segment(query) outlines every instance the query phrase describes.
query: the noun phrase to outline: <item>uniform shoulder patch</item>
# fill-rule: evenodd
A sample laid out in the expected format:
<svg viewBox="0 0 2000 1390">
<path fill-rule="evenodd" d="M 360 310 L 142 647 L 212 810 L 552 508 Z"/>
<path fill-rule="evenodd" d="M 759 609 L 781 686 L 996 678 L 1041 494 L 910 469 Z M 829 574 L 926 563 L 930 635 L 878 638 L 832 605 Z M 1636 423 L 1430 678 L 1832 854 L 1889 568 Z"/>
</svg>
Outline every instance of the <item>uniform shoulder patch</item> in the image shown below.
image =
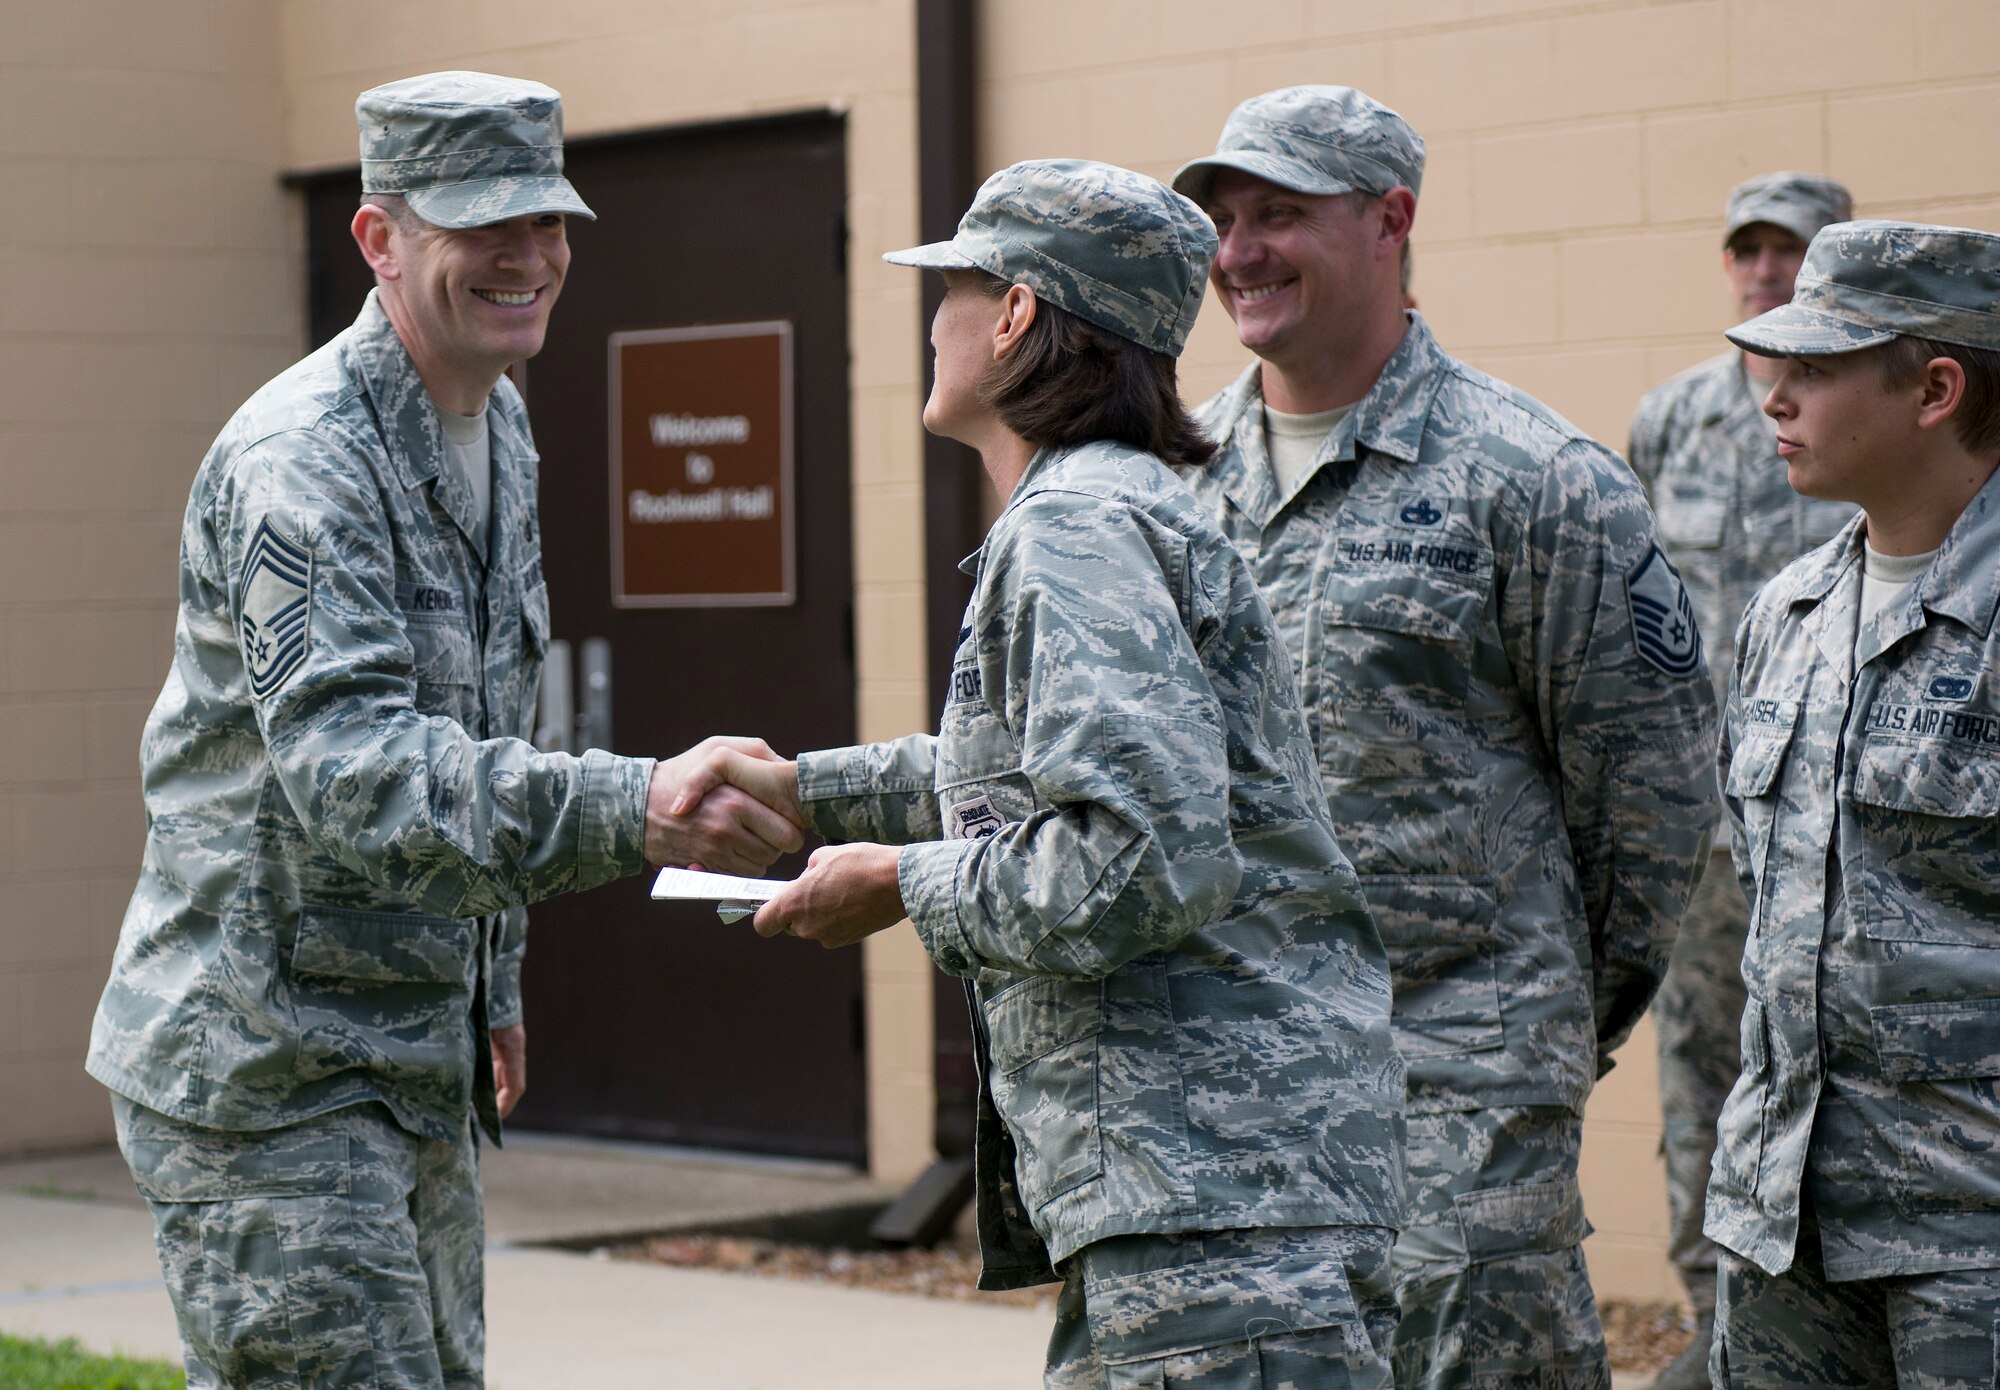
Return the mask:
<svg viewBox="0 0 2000 1390">
<path fill-rule="evenodd" d="M 1629 608 L 1636 646 L 1642 656 L 1663 673 L 1677 678 L 1691 676 L 1701 668 L 1702 644 L 1690 599 L 1682 579 L 1656 542 L 1626 577 Z"/>
<path fill-rule="evenodd" d="M 305 660 L 309 622 L 311 557 L 306 549 L 278 533 L 267 520 L 262 520 L 254 533 L 243 564 L 239 582 L 239 639 L 252 694 L 261 699 L 273 691 Z"/>
</svg>

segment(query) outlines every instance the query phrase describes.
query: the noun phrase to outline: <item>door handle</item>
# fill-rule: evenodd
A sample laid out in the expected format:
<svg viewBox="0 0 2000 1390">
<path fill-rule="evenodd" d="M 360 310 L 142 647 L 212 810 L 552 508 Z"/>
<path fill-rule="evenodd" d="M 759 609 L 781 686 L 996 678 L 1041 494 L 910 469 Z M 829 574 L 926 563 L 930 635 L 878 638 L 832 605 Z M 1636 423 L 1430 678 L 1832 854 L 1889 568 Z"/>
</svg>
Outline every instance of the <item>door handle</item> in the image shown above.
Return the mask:
<svg viewBox="0 0 2000 1390">
<path fill-rule="evenodd" d="M 612 751 L 612 648 L 609 639 L 592 637 L 584 640 L 581 647 L 579 669 L 581 691 L 579 715 L 576 721 L 576 747 L 578 751 L 594 748 Z"/>
<path fill-rule="evenodd" d="M 576 731 L 576 724 L 570 643 L 562 638 L 548 642 L 540 683 L 533 743 L 543 752 L 571 752 Z"/>
</svg>

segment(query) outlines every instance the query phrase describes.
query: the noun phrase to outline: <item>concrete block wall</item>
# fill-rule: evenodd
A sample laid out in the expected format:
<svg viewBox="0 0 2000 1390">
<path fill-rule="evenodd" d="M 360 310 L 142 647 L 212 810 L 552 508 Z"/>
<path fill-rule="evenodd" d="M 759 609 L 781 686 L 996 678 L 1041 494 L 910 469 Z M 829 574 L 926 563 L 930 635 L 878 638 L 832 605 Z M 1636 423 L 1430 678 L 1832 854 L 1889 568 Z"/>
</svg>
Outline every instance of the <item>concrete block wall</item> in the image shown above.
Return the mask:
<svg viewBox="0 0 2000 1390">
<path fill-rule="evenodd" d="M 1720 211 L 1728 188 L 1752 174 L 1786 167 L 1831 174 L 1851 185 L 1860 216 L 1896 216 L 2000 229 L 2000 7 L 1983 0 L 1251 0 L 1220 6 L 1192 0 L 991 0 L 982 7 L 984 164 L 994 169 L 1021 157 L 1084 154 L 1165 176 L 1212 145 L 1231 106 L 1256 92 L 1302 82 L 1352 84 L 1399 110 L 1428 141 L 1428 167 L 1415 230 L 1415 296 L 1445 347 L 1527 390 L 1622 451 L 1634 405 L 1653 384 L 1726 346 L 1718 334 L 1734 320 L 1720 271 Z M 1583 1182 L 1597 1234 L 1587 1247 L 1600 1294 L 1672 1300 L 1652 1032 L 1644 1025 L 1596 1093 L 1587 1122 Z M 1231 380 L 1246 360 L 1221 309 L 1210 304 L 1197 324 L 1181 369 L 1185 395 L 1198 400 Z"/>
<path fill-rule="evenodd" d="M 177 542 L 189 481 L 216 429 L 249 391 L 298 353 L 304 285 L 280 188 L 282 97 L 275 16 L 261 0 L 71 0 L 0 8 L 0 175 L 11 193 L 0 275 L 0 1154 L 108 1140 L 112 1129 L 105 1093 L 81 1071 L 90 1025 L 144 837 L 138 778 L 139 731 L 171 657 Z"/>
</svg>

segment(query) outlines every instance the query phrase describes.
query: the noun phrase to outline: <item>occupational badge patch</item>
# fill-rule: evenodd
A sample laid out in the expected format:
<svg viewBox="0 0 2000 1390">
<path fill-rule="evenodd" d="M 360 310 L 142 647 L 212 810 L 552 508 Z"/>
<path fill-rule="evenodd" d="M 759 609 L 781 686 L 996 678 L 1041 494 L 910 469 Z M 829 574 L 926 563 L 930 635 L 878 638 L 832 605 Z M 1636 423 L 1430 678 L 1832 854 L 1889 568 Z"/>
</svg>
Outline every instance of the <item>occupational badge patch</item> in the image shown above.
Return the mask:
<svg viewBox="0 0 2000 1390">
<path fill-rule="evenodd" d="M 951 806 L 947 817 L 946 838 L 955 840 L 985 838 L 996 834 L 1004 823 L 989 797 L 981 795 Z"/>
<path fill-rule="evenodd" d="M 303 662 L 306 652 L 310 603 L 311 556 L 304 548 L 282 536 L 263 519 L 253 535 L 241 574 L 239 596 L 239 639 L 253 696 L 261 699 L 271 693 Z"/>
<path fill-rule="evenodd" d="M 1690 598 L 1678 573 L 1656 542 L 1626 579 L 1629 607 L 1637 648 L 1645 659 L 1669 676 L 1684 677 L 1694 674 L 1701 667 L 1702 645 Z"/>
</svg>

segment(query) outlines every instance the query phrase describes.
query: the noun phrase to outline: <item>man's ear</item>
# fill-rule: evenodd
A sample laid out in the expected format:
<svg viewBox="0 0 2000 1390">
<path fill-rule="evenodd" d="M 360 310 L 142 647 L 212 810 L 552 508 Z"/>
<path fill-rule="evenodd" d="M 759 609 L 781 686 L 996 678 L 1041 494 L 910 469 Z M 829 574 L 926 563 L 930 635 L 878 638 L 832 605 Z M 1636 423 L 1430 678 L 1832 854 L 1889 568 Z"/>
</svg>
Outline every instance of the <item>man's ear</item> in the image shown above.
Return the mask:
<svg viewBox="0 0 2000 1390">
<path fill-rule="evenodd" d="M 377 277 L 387 280 L 398 279 L 400 269 L 395 240 L 396 227 L 393 216 L 385 209 L 377 205 L 364 203 L 358 209 L 350 225 L 351 233 L 364 259 Z"/>
<path fill-rule="evenodd" d="M 993 349 L 995 360 L 1001 360 L 1017 345 L 1034 321 L 1038 310 L 1038 300 L 1033 290 L 1023 284 L 1013 284 L 1007 291 L 1001 302 L 1001 313 L 995 324 Z"/>
<path fill-rule="evenodd" d="M 1919 428 L 1932 429 L 1946 423 L 1964 400 L 1966 381 L 1963 365 L 1948 357 L 1936 357 L 1926 365 L 1922 379 L 1916 419 Z"/>
<path fill-rule="evenodd" d="M 1382 250 L 1393 258 L 1400 258 L 1401 246 L 1408 241 L 1413 228 L 1416 211 L 1416 196 L 1408 187 L 1398 186 L 1381 195 L 1379 202 L 1382 219 Z"/>
</svg>

